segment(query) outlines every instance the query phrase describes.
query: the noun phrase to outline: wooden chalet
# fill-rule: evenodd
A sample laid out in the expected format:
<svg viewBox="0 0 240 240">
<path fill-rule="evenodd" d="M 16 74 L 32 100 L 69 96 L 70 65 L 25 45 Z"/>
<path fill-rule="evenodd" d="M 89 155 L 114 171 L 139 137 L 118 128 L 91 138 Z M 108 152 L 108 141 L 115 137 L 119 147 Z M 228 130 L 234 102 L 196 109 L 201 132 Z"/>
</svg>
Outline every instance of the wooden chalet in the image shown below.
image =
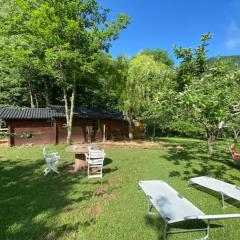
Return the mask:
<svg viewBox="0 0 240 240">
<path fill-rule="evenodd" d="M 5 108 L 0 111 L 0 118 L 6 122 L 10 134 L 9 139 L 9 145 L 14 146 L 44 144 L 62 144 L 66 143 L 67 134 L 65 114 L 64 107 L 60 106 L 51 106 L 47 108 L 27 108 L 21 109 Z M 124 139 L 128 138 L 128 122 L 123 118 L 123 114 L 120 112 L 115 112 L 98 109 L 92 109 L 76 108 L 74 112 L 72 135 L 73 142 L 78 143 L 102 141 L 109 140 Z"/>
</svg>

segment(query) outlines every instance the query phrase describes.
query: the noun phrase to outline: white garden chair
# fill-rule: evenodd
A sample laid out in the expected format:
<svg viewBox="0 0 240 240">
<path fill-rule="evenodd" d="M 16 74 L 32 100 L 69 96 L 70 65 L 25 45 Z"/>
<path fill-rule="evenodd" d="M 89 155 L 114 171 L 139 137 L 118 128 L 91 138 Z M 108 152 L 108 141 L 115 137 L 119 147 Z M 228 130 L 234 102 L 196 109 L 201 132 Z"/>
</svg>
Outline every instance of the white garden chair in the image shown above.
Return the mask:
<svg viewBox="0 0 240 240">
<path fill-rule="evenodd" d="M 51 152 L 47 151 L 45 146 L 42 146 L 42 150 L 45 161 L 46 161 L 47 167 L 44 171 L 44 175 L 46 175 L 50 172 L 52 171 L 59 174 L 59 172 L 56 165 L 57 165 L 58 161 L 61 159 L 59 154 L 57 153 L 59 152 Z"/>
<path fill-rule="evenodd" d="M 102 178 L 102 174 L 103 164 L 105 156 L 105 153 L 103 149 L 96 149 L 88 148 L 88 153 L 85 154 L 87 163 L 88 165 L 88 171 L 87 169 L 88 174 L 88 178 L 95 178 L 99 177 Z"/>
</svg>

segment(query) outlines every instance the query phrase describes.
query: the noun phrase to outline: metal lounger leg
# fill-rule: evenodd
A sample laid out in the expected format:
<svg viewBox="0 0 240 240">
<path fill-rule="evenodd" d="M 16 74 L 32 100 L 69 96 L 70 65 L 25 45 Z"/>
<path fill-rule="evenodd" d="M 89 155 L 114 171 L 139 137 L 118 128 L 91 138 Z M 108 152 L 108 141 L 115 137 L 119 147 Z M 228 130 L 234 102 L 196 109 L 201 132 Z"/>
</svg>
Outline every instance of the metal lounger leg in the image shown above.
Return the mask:
<svg viewBox="0 0 240 240">
<path fill-rule="evenodd" d="M 153 207 L 152 201 L 151 203 L 150 198 L 151 197 L 148 197 L 148 210 L 147 210 L 149 215 L 150 213 L 151 215 L 151 211 Z"/>
<path fill-rule="evenodd" d="M 168 230 L 168 222 L 164 220 L 164 224 L 163 237 L 164 240 L 167 240 Z"/>
<path fill-rule="evenodd" d="M 187 189 L 189 189 L 195 184 L 193 183 L 190 181 L 189 182 L 188 180 Z"/>
<path fill-rule="evenodd" d="M 209 236 L 210 224 L 210 220 L 207 220 L 207 227 L 205 228 L 192 229 L 184 230 L 176 230 L 168 231 L 169 227 L 168 221 L 164 220 L 164 224 L 163 237 L 164 240 L 168 240 L 167 239 L 168 234 L 177 234 L 181 233 L 196 232 L 205 231 L 206 235 L 202 238 L 197 240 L 208 240 Z"/>
<path fill-rule="evenodd" d="M 220 193 L 221 195 L 222 207 L 225 208 L 224 195 L 221 191 Z"/>
<path fill-rule="evenodd" d="M 206 235 L 204 239 L 204 240 L 208 240 L 209 236 L 210 226 L 210 222 L 208 219 L 207 224 Z"/>
</svg>

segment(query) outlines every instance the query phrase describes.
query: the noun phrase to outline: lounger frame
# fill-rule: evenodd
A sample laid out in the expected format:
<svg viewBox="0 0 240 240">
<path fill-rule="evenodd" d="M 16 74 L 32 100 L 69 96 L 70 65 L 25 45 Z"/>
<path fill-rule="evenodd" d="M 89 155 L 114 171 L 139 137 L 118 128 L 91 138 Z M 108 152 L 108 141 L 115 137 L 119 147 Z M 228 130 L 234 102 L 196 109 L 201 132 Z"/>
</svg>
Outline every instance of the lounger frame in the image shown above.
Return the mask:
<svg viewBox="0 0 240 240">
<path fill-rule="evenodd" d="M 210 222 L 213 220 L 227 219 L 234 218 L 240 218 L 240 214 L 229 214 L 211 215 L 207 215 L 204 213 L 189 201 L 182 196 L 178 193 L 170 186 L 165 182 L 163 181 L 149 180 L 151 181 L 140 181 L 139 184 L 139 188 L 143 190 L 146 195 L 148 200 L 147 213 L 150 214 L 153 207 L 155 207 L 159 214 L 162 218 L 164 222 L 163 235 L 163 240 L 167 240 L 169 234 L 173 234 L 182 233 L 192 232 L 205 231 L 206 235 L 202 238 L 200 239 L 207 240 L 209 239 L 210 226 Z M 164 210 L 160 209 L 158 210 L 159 206 L 157 206 L 158 202 L 160 202 L 162 198 L 158 199 L 155 195 L 155 200 L 148 194 L 146 188 L 145 191 L 143 185 L 141 184 L 145 182 L 154 182 L 150 184 L 154 184 L 155 181 L 156 182 L 164 183 L 164 187 L 163 188 L 167 189 L 167 188 L 175 192 L 173 192 L 176 199 L 178 202 L 180 198 L 183 199 L 179 202 L 183 204 L 183 207 L 189 206 L 193 212 L 199 212 L 199 214 L 194 214 L 190 216 L 185 216 L 181 218 L 171 219 L 170 219 L 159 212 Z M 190 221 L 188 220 L 193 220 L 204 221 L 208 227 L 204 228 L 200 228 L 196 229 L 196 228 L 184 230 L 170 230 L 170 225 L 176 223 L 186 221 Z M 166 195 L 166 199 L 168 199 L 167 197 Z M 178 216 L 180 215 L 176 215 L 174 216 Z"/>
<path fill-rule="evenodd" d="M 210 188 L 203 184 L 201 184 L 194 182 L 194 179 L 196 178 L 191 178 L 189 181 L 189 185 L 195 186 L 199 186 L 199 187 L 207 189 L 211 191 L 219 194 L 220 196 L 220 200 L 223 208 L 226 208 L 225 201 L 225 200 L 229 199 L 233 199 L 237 201 L 238 201 L 237 199 L 227 195 L 227 194 L 222 191 L 215 190 L 212 188 Z M 240 190 L 240 188 L 237 186 L 233 186 L 238 190 Z M 206 177 L 210 179 L 214 179 L 215 180 L 214 178 Z M 204 175 L 203 177 L 205 177 Z M 220 181 L 219 179 L 218 181 Z M 224 181 L 223 183 L 225 183 Z"/>
<path fill-rule="evenodd" d="M 209 238 L 210 224 L 210 220 L 206 220 L 207 227 L 205 228 L 196 228 L 185 230 L 169 230 L 171 224 L 178 223 L 176 222 L 172 222 L 166 218 L 160 215 L 162 218 L 164 222 L 163 237 L 164 240 L 167 240 L 169 234 L 187 233 L 190 232 L 199 232 L 203 231 L 207 234 L 202 238 L 199 240 L 206 240 Z M 146 196 L 148 197 L 148 201 L 147 214 L 152 214 L 152 212 L 151 212 L 154 206 L 151 200 L 151 198 L 150 196 Z M 180 221 L 195 220 L 200 220 L 197 218 L 190 217 L 188 218 L 183 219 Z M 203 221 L 205 220 L 200 219 Z M 178 222 L 180 222 L 179 220 Z"/>
</svg>

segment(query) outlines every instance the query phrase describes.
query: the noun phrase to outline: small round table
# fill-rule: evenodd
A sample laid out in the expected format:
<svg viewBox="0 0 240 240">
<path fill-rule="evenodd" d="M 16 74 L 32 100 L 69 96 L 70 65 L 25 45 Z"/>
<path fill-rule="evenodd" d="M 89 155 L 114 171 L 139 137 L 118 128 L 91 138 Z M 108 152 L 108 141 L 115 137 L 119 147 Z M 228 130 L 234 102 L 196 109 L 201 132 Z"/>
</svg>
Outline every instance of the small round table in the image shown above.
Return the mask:
<svg viewBox="0 0 240 240">
<path fill-rule="evenodd" d="M 72 167 L 68 169 L 68 171 L 73 173 L 81 171 L 85 171 L 87 167 L 87 161 L 86 163 L 85 153 L 89 152 L 88 151 L 88 147 L 96 147 L 96 145 L 90 144 L 81 144 L 77 145 L 73 145 L 69 146 L 64 150 L 67 152 L 74 153 L 75 155 L 75 163 Z"/>
</svg>

